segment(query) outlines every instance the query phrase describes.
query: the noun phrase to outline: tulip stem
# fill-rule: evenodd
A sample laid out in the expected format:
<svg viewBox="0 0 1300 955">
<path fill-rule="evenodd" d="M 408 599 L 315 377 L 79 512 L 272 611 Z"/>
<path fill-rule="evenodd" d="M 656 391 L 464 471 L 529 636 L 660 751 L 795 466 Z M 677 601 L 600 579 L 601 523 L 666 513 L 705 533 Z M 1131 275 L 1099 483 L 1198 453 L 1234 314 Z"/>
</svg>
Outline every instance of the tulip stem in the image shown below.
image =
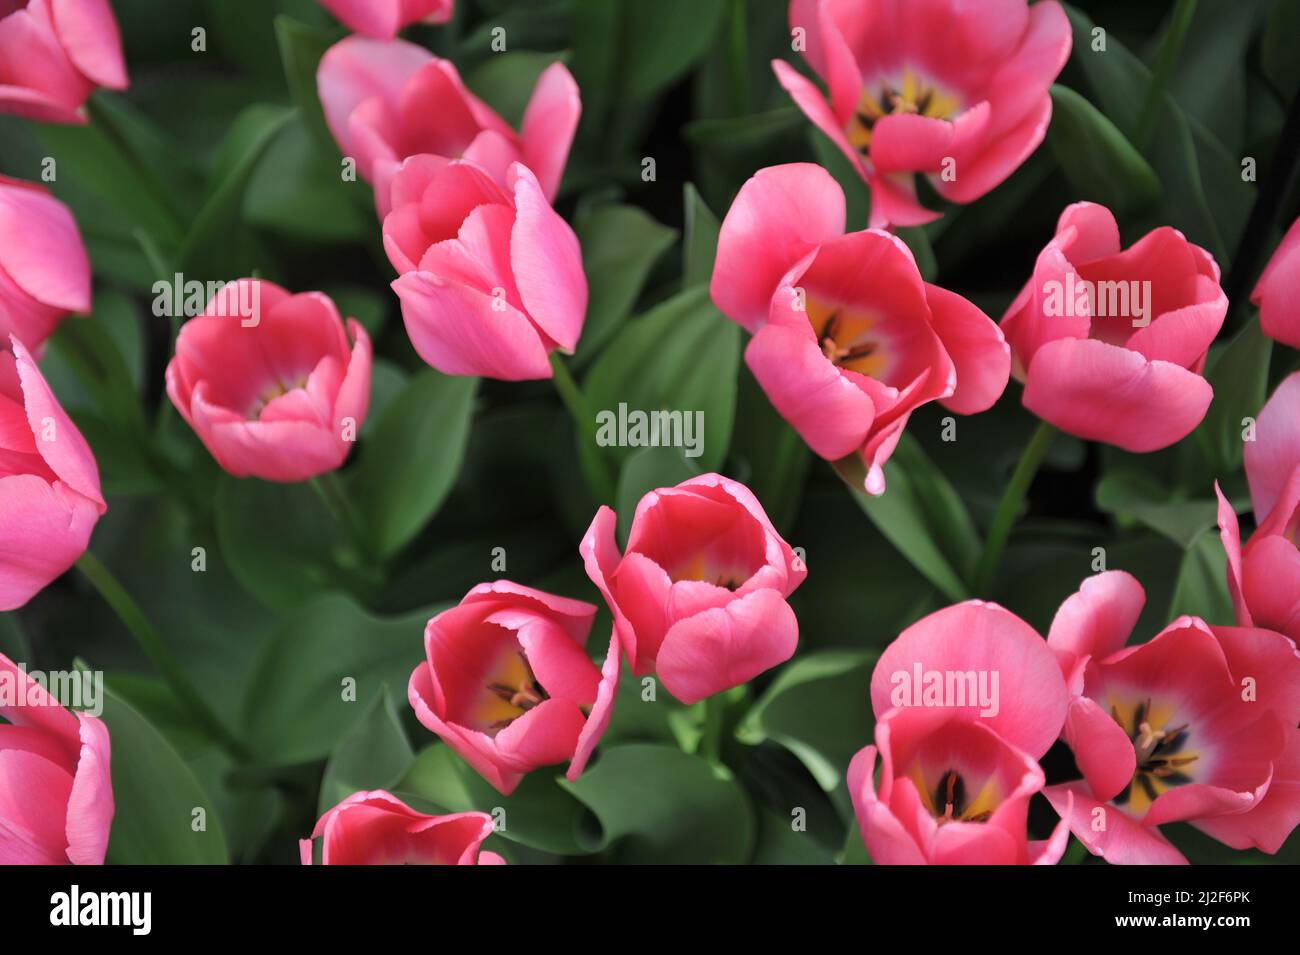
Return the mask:
<svg viewBox="0 0 1300 955">
<path fill-rule="evenodd" d="M 973 579 L 973 592 L 978 597 L 987 597 L 1011 531 L 1022 507 L 1029 488 L 1057 432 L 1048 422 L 1042 421 L 1022 453 L 996 509 Z"/>
<path fill-rule="evenodd" d="M 344 529 L 350 539 L 356 542 L 358 524 L 354 510 L 336 472 L 329 471 L 312 478 L 309 482 L 335 519 Z"/>
<path fill-rule="evenodd" d="M 705 699 L 703 703 L 704 708 L 702 734 L 699 749 L 700 755 L 716 765 L 721 763 L 721 748 L 725 714 L 726 700 L 724 694 L 718 693 Z"/>
<path fill-rule="evenodd" d="M 1136 129 L 1134 143 L 1138 150 L 1144 154 L 1150 146 L 1157 127 L 1164 95 L 1177 63 L 1197 6 L 1196 0 L 1178 0 L 1171 17 L 1170 24 L 1160 48 L 1158 59 L 1149 84 Z"/>
<path fill-rule="evenodd" d="M 102 562 L 87 549 L 76 563 L 78 569 L 115 613 L 149 659 L 162 675 L 178 701 L 204 730 L 236 759 L 243 760 L 247 755 L 245 748 L 225 726 L 218 716 L 207 705 L 145 615 L 125 588 Z"/>
<path fill-rule="evenodd" d="M 590 412 L 586 399 L 566 366 L 557 354 L 551 353 L 551 364 L 553 371 L 552 382 L 562 402 L 577 426 L 579 443 L 587 441 L 590 428 L 596 420 Z M 609 462 L 597 447 L 591 457 L 599 470 L 597 493 L 608 503 L 613 503 L 616 493 L 616 479 L 609 469 Z"/>
</svg>

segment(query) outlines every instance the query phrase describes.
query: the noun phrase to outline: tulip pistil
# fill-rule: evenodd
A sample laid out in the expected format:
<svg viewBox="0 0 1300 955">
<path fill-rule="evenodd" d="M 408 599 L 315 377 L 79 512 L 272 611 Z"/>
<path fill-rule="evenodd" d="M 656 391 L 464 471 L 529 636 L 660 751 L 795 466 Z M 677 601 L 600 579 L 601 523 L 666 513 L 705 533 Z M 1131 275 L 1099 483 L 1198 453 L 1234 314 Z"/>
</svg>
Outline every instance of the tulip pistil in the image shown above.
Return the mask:
<svg viewBox="0 0 1300 955">
<path fill-rule="evenodd" d="M 1162 714 L 1163 718 L 1154 714 L 1151 699 L 1137 703 L 1131 714 L 1122 712 L 1118 705 L 1112 704 L 1110 714 L 1129 735 L 1134 747 L 1136 766 L 1133 781 L 1114 799 L 1118 805 L 1128 804 L 1133 811 L 1142 812 L 1161 794 L 1174 786 L 1191 782 L 1190 768 L 1199 755 L 1183 749 L 1189 737 L 1188 724 L 1166 727 L 1167 714 Z"/>
<path fill-rule="evenodd" d="M 493 734 L 505 728 L 525 713 L 549 699 L 549 695 L 537 680 L 523 652 L 517 652 L 485 686 L 488 704 L 482 711 L 487 718 L 486 732 Z"/>
<path fill-rule="evenodd" d="M 907 114 L 947 120 L 952 118 L 961 108 L 957 97 L 945 91 L 937 84 L 926 79 L 910 69 L 904 69 L 901 79 L 880 79 L 874 86 L 870 84 L 864 87 L 856 110 L 846 129 L 847 138 L 854 149 L 864 156 L 868 156 L 875 124 L 885 116 Z"/>
</svg>

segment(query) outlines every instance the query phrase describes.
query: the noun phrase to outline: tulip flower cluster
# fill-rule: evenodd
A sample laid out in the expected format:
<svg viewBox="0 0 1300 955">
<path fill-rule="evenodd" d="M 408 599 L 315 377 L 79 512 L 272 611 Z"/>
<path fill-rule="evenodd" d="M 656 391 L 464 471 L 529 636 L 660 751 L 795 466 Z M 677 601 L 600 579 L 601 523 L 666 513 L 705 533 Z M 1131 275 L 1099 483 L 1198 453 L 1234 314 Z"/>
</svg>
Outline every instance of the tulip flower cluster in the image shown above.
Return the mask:
<svg viewBox="0 0 1300 955">
<path fill-rule="evenodd" d="M 1166 90 L 1181 33 L 1148 80 L 1132 56 L 1133 118 L 1085 60 L 1092 101 L 1058 83 L 1090 31 L 1086 16 L 1054 0 L 790 0 L 766 26 L 782 43 L 751 62 L 746 4 L 731 27 L 728 104 L 690 46 L 601 67 L 588 35 L 567 54 L 480 48 L 500 25 L 448 0 L 320 0 L 314 23 L 275 19 L 294 107 L 242 113 L 222 148 L 160 162 L 170 137 L 125 90 L 137 38 L 106 0 L 0 0 L 0 140 L 0 164 L 57 151 L 23 180 L 0 173 L 0 612 L 0 742 L 0 864 L 292 860 L 308 865 L 501 865 L 549 852 L 696 862 L 706 827 L 728 863 L 752 859 L 794 777 L 840 841 L 812 852 L 882 864 L 1182 864 L 1196 858 L 1178 822 L 1234 853 L 1287 854 L 1300 816 L 1300 225 L 1228 213 L 1237 180 L 1182 204 L 1160 191 L 1201 186 L 1222 148 L 1188 171 L 1150 144 L 1157 128 L 1211 133 L 1181 116 L 1187 89 Z M 685 191 L 682 277 L 661 255 L 675 233 L 649 216 L 665 200 L 649 145 L 665 134 L 645 111 L 677 85 L 711 114 L 688 130 L 702 174 Z M 83 630 L 97 635 L 67 654 L 80 668 L 132 658 L 97 641 L 134 637 L 158 677 L 110 677 L 106 708 L 62 698 L 22 657 L 63 651 Z M 599 416 L 630 403 L 646 418 L 699 415 L 699 441 L 605 444 Z M 202 276 L 202 302 L 172 302 L 151 326 L 133 325 L 142 287 L 181 285 L 182 269 Z M 757 74 L 793 106 L 733 143 Z M 211 799 L 189 755 L 214 750 L 230 779 L 267 792 Z M 611 0 L 609 48 L 659 42 Z M 854 756 L 814 728 L 853 712 Z M 239 824 L 162 831 L 219 806 Z M 1144 556 L 1177 543 L 1172 587 Z M 347 252 L 322 252 L 317 209 Z M 313 802 L 252 820 L 301 788 Z M 637 791 L 655 789 L 652 810 L 619 812 Z M 519 16 L 530 41 L 561 28 Z M 296 776 L 320 768 L 320 801 Z M 1265 138 L 1277 107 L 1249 127 Z"/>
</svg>

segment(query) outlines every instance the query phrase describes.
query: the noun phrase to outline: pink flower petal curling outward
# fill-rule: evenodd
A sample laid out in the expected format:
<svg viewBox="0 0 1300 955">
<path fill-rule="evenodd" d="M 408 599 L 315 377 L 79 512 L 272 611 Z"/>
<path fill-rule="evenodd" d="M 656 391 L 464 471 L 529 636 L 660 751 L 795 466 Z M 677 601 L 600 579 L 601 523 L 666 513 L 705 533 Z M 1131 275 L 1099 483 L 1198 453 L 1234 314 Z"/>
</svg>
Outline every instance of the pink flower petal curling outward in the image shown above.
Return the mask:
<svg viewBox="0 0 1300 955">
<path fill-rule="evenodd" d="M 842 189 L 823 168 L 810 164 L 791 164 L 759 170 L 741 189 L 721 225 L 717 256 L 710 286 L 711 298 L 722 312 L 750 331 L 756 331 L 767 319 L 774 292 L 792 265 L 819 245 L 844 233 L 845 203 Z"/>
<path fill-rule="evenodd" d="M 533 171 L 548 201 L 554 202 L 581 114 L 581 99 L 577 85 L 567 68 L 558 62 L 546 68 L 539 77 L 524 115 L 521 131 L 523 164 Z"/>
<path fill-rule="evenodd" d="M 836 369 L 826 357 L 810 332 L 770 323 L 756 333 L 746 348 L 745 361 L 774 407 L 799 434 L 814 452 L 826 460 L 837 460 L 860 448 L 865 442 L 875 416 L 874 406 L 868 394 Z"/>
<path fill-rule="evenodd" d="M 1155 828 L 1142 825 L 1120 810 L 1095 798 L 1085 782 L 1048 786 L 1042 791 L 1059 815 L 1067 821 L 1071 832 L 1081 841 L 1091 854 L 1104 857 L 1113 864 L 1137 864 L 1176 865 L 1187 864 L 1187 859 Z"/>
<path fill-rule="evenodd" d="M 1293 348 L 1300 348 L 1300 317 L 1296 316 L 1295 302 L 1300 299 L 1300 219 L 1293 223 L 1270 259 L 1251 296 L 1251 302 L 1259 306 L 1261 327 L 1265 335 Z"/>
<path fill-rule="evenodd" d="M 883 652 L 872 675 L 871 695 L 874 712 L 881 715 L 896 706 L 918 706 L 922 687 L 914 686 L 916 674 L 984 673 L 991 689 L 993 676 L 997 676 L 996 713 L 982 713 L 978 702 L 955 708 L 997 731 L 1008 742 L 1036 758 L 1045 753 L 1060 733 L 1066 717 L 1068 693 L 1056 659 L 1041 637 L 1024 621 L 999 606 L 981 601 L 968 601 L 930 614 L 907 629 Z"/>
<path fill-rule="evenodd" d="M 1253 626 L 1253 619 L 1244 598 L 1243 584 L 1242 547 L 1240 528 L 1236 513 L 1216 481 L 1215 490 L 1218 500 L 1217 521 L 1220 533 L 1220 538 L 1226 553 L 1226 574 L 1229 593 L 1233 603 L 1237 623 L 1241 626 Z"/>
<path fill-rule="evenodd" d="M 1279 384 L 1257 416 L 1254 439 L 1244 444 L 1244 463 L 1256 522 L 1261 523 L 1267 519 L 1287 483 L 1300 465 L 1300 371 L 1291 374 Z"/>
<path fill-rule="evenodd" d="M 1010 350 L 1000 329 L 988 316 L 967 300 L 956 294 L 927 283 L 926 297 L 935 331 L 956 368 L 956 389 L 950 397 L 940 399 L 944 406 L 960 414 L 971 414 L 987 410 L 996 402 L 1006 388 L 1010 374 Z"/>
<path fill-rule="evenodd" d="M 1103 658 L 1123 648 L 1138 620 L 1145 602 L 1145 590 L 1134 576 L 1124 571 L 1106 571 L 1085 579 L 1078 591 L 1063 602 L 1053 619 L 1046 642 L 1055 653 L 1073 693 L 1083 693 L 1081 666 L 1091 657 Z"/>
<path fill-rule="evenodd" d="M 50 7 L 57 35 L 69 59 L 83 75 L 98 85 L 117 90 L 126 89 L 128 80 L 119 31 L 109 0 L 50 0 Z"/>
<path fill-rule="evenodd" d="M 1202 376 L 1166 361 L 1148 361 L 1136 352 L 1095 340 L 1064 339 L 1047 343 L 1038 350 L 1026 380 L 1024 402 L 1027 409 L 1066 432 L 1085 439 L 1106 442 L 1132 452 L 1145 453 L 1168 447 L 1190 434 L 1204 418 L 1214 392 Z"/>
</svg>

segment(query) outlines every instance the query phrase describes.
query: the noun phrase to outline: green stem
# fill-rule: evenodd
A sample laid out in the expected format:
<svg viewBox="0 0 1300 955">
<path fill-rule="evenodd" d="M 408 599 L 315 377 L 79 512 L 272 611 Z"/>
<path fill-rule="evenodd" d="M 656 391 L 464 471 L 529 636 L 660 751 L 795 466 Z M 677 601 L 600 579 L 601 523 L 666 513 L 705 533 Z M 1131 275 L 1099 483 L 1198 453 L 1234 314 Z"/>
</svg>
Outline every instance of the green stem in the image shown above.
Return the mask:
<svg viewBox="0 0 1300 955">
<path fill-rule="evenodd" d="M 1140 152 L 1145 153 L 1150 145 L 1157 127 L 1164 94 L 1172 77 L 1197 5 L 1196 0 L 1178 0 L 1172 15 L 1169 28 L 1162 43 L 1136 128 L 1134 144 Z"/>
<path fill-rule="evenodd" d="M 350 500 L 336 472 L 328 471 L 309 480 L 312 486 L 336 520 L 346 531 L 350 540 L 357 543 L 359 524 Z"/>
<path fill-rule="evenodd" d="M 1043 420 L 1026 446 L 998 505 L 973 578 L 973 589 L 976 597 L 986 597 L 1001 560 L 1009 535 L 1022 507 L 1028 490 L 1057 432 L 1053 426 Z"/>
<path fill-rule="evenodd" d="M 553 371 L 552 382 L 562 402 L 577 426 L 579 442 L 587 441 L 589 432 L 595 421 L 585 398 L 567 367 L 556 353 L 551 354 L 551 363 Z M 616 479 L 610 468 L 608 460 L 597 447 L 592 457 L 600 471 L 598 494 L 606 501 L 612 503 L 616 495 Z"/>
<path fill-rule="evenodd" d="M 236 759 L 243 760 L 247 755 L 246 750 L 205 702 L 140 608 L 126 590 L 102 562 L 87 549 L 75 565 L 114 612 L 167 682 L 178 701 L 204 730 Z"/>
<path fill-rule="evenodd" d="M 703 700 L 704 716 L 699 752 L 703 757 L 715 764 L 721 763 L 721 753 L 726 701 L 724 694 L 718 693 Z"/>
</svg>

